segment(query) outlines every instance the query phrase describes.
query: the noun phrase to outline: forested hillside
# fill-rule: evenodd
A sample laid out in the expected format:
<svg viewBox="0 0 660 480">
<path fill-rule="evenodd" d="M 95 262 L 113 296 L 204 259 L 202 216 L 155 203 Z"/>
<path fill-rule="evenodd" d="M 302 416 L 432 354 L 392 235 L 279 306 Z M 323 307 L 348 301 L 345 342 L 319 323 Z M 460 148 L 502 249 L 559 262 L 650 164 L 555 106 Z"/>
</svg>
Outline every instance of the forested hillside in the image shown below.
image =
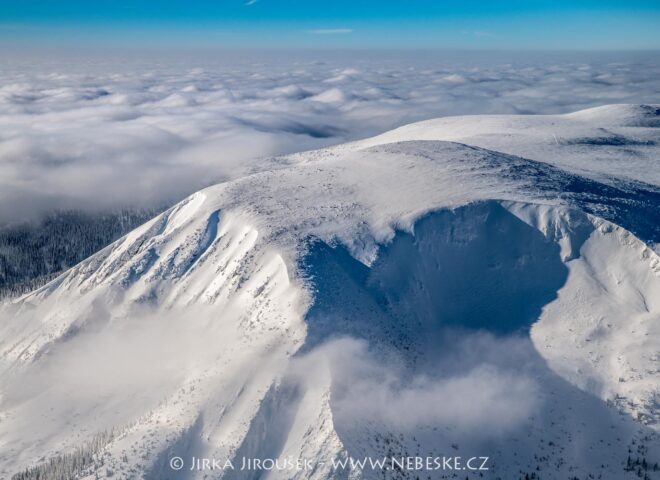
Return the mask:
<svg viewBox="0 0 660 480">
<path fill-rule="evenodd" d="M 97 214 L 75 211 L 54 213 L 37 222 L 0 227 L 0 299 L 25 293 L 44 284 L 62 271 L 78 263 L 155 215 L 157 210 L 124 210 L 116 212 Z"/>
</svg>

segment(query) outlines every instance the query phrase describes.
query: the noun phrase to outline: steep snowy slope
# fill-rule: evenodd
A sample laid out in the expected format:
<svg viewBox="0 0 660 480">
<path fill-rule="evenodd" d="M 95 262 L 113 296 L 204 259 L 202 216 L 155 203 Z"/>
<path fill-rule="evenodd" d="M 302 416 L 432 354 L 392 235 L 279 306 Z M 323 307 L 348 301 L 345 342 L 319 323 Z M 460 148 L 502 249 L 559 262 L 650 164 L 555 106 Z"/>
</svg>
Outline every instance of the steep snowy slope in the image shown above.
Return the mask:
<svg viewBox="0 0 660 480">
<path fill-rule="evenodd" d="M 16 478 L 52 478 L 64 471 L 69 478 L 399 478 L 556 478 L 660 478 L 653 462 L 660 462 L 658 348 L 660 341 L 660 259 L 652 247 L 660 238 L 658 169 L 660 110 L 654 107 L 616 106 L 563 116 L 455 118 L 412 125 L 370 140 L 276 159 L 275 168 L 200 191 L 31 294 L 0 309 L 0 476 L 6 477 L 37 465 Z M 338 466 L 332 463 L 349 459 L 441 456 L 488 457 L 487 471 L 397 469 L 385 471 L 377 465 Z M 242 458 L 308 459 L 308 468 L 268 471 L 238 471 Z M 236 468 L 210 471 L 191 468 L 191 457 L 234 461 Z M 174 456 L 183 458 L 183 470 L 170 468 Z M 643 140 L 615 145 L 618 135 Z"/>
</svg>

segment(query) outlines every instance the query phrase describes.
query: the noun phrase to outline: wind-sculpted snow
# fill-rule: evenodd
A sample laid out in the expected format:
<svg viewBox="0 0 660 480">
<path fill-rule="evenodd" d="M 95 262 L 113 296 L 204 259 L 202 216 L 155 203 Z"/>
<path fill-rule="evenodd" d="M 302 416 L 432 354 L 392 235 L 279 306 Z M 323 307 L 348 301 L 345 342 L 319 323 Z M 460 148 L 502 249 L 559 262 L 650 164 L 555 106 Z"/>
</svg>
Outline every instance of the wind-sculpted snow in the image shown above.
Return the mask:
<svg viewBox="0 0 660 480">
<path fill-rule="evenodd" d="M 240 465 L 242 457 L 310 459 L 314 470 L 269 472 L 275 479 L 415 478 L 419 471 L 385 472 L 362 465 L 349 470 L 332 468 L 332 461 L 364 457 L 489 456 L 490 478 L 577 478 L 634 479 L 641 472 L 653 477 L 660 450 L 657 370 L 658 320 L 660 313 L 660 257 L 656 254 L 658 195 L 652 174 L 647 183 L 621 175 L 627 162 L 653 171 L 656 143 L 628 146 L 602 164 L 570 138 L 591 138 L 604 128 L 618 135 L 648 139 L 656 134 L 654 107 L 620 106 L 557 116 L 461 118 L 420 123 L 369 140 L 278 158 L 275 167 L 200 190 L 35 292 L 0 308 L 0 475 L 8 476 L 35 465 L 23 478 L 51 475 L 69 465 L 70 452 L 97 452 L 80 465 L 79 478 L 203 478 L 208 471 L 189 470 L 191 457 L 231 460 Z M 497 149 L 479 145 L 491 137 L 474 135 L 475 145 L 433 138 L 451 134 L 451 121 L 508 127 Z M 213 471 L 214 478 L 258 478 L 259 472 Z M 182 457 L 188 468 L 172 471 L 170 459 Z M 560 130 L 564 142 L 546 141 Z M 450 479 L 456 472 L 430 472 Z M 649 148 L 642 157 L 634 148 Z"/>
<path fill-rule="evenodd" d="M 374 135 L 409 122 L 451 114 L 518 113 L 563 113 L 606 103 L 659 102 L 660 65 L 655 54 L 535 54 L 403 53 L 386 56 L 377 52 L 318 52 L 313 55 L 234 52 L 171 54 L 142 53 L 129 60 L 107 52 L 40 58 L 4 53 L 0 61 L 3 66 L 0 76 L 0 223 L 22 220 L 60 209 L 106 210 L 121 207 L 159 207 L 170 204 L 203 187 L 259 169 L 276 168 L 278 163 L 258 158 L 331 145 Z M 612 150 L 634 147 L 638 152 L 647 151 L 654 139 L 607 136 L 607 132 L 596 132 L 573 139 L 577 149 L 597 145 L 600 153 L 612 157 Z"/>
</svg>

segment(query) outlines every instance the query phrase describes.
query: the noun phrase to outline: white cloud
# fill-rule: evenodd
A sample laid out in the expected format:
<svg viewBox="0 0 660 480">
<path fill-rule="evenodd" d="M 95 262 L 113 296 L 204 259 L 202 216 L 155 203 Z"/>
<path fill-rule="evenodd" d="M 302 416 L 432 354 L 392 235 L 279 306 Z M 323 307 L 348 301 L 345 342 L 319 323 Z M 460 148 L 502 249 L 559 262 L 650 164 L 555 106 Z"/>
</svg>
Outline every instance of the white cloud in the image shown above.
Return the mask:
<svg viewBox="0 0 660 480">
<path fill-rule="evenodd" d="M 521 426 L 540 408 L 542 401 L 539 385 L 531 373 L 519 367 L 521 360 L 525 364 L 538 363 L 528 339 L 514 337 L 498 339 L 484 334 L 471 334 L 464 332 L 452 341 L 453 349 L 448 346 L 437 349 L 448 353 L 428 371 L 411 369 L 410 364 L 391 350 L 383 351 L 369 347 L 366 342 L 348 338 L 332 341 L 317 348 L 294 363 L 294 372 L 299 382 L 308 386 L 323 377 L 319 369 L 329 368 L 332 381 L 332 399 L 333 417 L 340 427 L 353 425 L 357 422 L 385 425 L 397 432 L 407 432 L 436 427 L 451 428 L 457 437 L 460 433 L 482 436 L 500 435 Z"/>
<path fill-rule="evenodd" d="M 265 166 L 258 158 L 331 145 L 368 136 L 411 122 L 444 115 L 487 113 L 563 113 L 606 103 L 660 103 L 660 63 L 651 58 L 591 56 L 586 61 L 574 56 L 522 56 L 516 59 L 446 53 L 408 54 L 398 57 L 392 54 L 233 54 L 229 53 L 206 55 L 113 57 L 108 53 L 94 57 L 19 58 L 18 51 L 3 59 L 0 75 L 0 223 L 32 217 L 53 209 L 70 208 L 103 209 L 129 205 L 153 205 L 170 202 L 200 188 Z"/>
</svg>

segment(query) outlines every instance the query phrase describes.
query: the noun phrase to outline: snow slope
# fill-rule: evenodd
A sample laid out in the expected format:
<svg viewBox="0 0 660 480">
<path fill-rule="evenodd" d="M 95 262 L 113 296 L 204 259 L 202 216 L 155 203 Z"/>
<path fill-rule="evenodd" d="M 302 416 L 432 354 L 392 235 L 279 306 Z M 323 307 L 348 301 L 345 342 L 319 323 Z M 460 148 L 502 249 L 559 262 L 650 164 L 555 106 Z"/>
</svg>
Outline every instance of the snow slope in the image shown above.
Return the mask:
<svg viewBox="0 0 660 480">
<path fill-rule="evenodd" d="M 39 463 L 52 478 L 68 452 L 89 451 L 80 478 L 416 478 L 420 471 L 402 470 L 383 472 L 373 468 L 333 469 L 332 460 L 370 456 L 489 456 L 488 472 L 423 471 L 424 479 L 484 474 L 485 478 L 634 478 L 660 478 L 652 463 L 660 461 L 658 349 L 660 342 L 660 258 L 653 248 L 660 239 L 659 107 L 607 106 L 563 116 L 492 116 L 447 118 L 414 124 L 368 140 L 271 160 L 269 169 L 199 191 L 33 293 L 0 308 L 0 476 L 6 477 Z M 172 470 L 168 462 L 173 455 L 239 460 L 243 457 L 311 459 L 313 470 L 264 472 Z"/>
</svg>

